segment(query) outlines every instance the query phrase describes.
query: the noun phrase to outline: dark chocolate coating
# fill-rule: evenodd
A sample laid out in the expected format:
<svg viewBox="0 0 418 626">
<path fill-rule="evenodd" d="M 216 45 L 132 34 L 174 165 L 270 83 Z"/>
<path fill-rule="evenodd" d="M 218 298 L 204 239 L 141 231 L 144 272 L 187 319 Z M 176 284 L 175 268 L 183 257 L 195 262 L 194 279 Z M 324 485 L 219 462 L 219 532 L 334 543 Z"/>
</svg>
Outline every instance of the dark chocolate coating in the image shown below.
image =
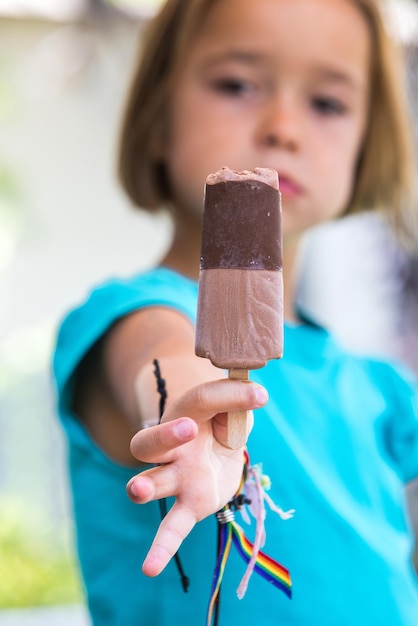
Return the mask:
<svg viewBox="0 0 418 626">
<path fill-rule="evenodd" d="M 277 189 L 260 181 L 250 180 L 221 182 L 206 185 L 201 248 L 201 269 L 227 268 L 261 270 L 278 270 L 282 268 L 282 249 L 280 209 L 280 195 Z"/>
</svg>

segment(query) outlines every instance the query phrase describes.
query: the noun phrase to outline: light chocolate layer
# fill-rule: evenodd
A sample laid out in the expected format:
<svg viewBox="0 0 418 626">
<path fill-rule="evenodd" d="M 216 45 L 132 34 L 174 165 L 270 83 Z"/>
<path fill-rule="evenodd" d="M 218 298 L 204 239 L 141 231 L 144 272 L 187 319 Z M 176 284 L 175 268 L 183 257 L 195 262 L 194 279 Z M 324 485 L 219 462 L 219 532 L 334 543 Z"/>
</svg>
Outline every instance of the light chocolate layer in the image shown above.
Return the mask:
<svg viewBox="0 0 418 626">
<path fill-rule="evenodd" d="M 215 366 L 225 369 L 257 369 L 264 366 L 269 359 L 281 358 L 283 351 L 283 287 L 282 272 L 266 270 L 250 271 L 246 269 L 204 269 L 200 271 L 196 334 L 196 355 L 210 359 Z"/>
</svg>

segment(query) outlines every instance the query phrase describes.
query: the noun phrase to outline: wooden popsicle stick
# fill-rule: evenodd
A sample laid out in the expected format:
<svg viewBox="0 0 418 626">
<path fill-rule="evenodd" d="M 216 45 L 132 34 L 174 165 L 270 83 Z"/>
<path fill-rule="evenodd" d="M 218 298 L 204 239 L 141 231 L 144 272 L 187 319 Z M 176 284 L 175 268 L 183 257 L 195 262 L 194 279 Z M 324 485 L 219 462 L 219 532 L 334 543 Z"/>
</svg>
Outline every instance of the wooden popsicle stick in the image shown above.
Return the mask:
<svg viewBox="0 0 418 626">
<path fill-rule="evenodd" d="M 236 411 L 228 413 L 227 424 L 227 444 L 232 449 L 238 449 L 246 444 L 248 433 L 247 431 L 248 427 L 248 411 Z M 238 369 L 229 370 L 228 375 L 230 379 L 249 381 L 249 374 L 248 370 Z"/>
</svg>

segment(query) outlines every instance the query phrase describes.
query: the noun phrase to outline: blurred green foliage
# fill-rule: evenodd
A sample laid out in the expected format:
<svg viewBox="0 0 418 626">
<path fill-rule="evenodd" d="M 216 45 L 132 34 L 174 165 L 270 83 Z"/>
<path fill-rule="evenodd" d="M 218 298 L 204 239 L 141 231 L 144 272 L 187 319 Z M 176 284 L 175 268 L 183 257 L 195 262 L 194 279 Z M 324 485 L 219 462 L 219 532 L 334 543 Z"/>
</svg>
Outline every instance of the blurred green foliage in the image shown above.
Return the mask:
<svg viewBox="0 0 418 626">
<path fill-rule="evenodd" d="M 10 501 L 0 504 L 0 608 L 18 608 L 64 604 L 82 603 L 82 592 L 74 559 L 62 541 L 55 537 L 50 541 L 41 534 L 39 514 L 35 516 L 23 508 L 21 503 Z"/>
</svg>

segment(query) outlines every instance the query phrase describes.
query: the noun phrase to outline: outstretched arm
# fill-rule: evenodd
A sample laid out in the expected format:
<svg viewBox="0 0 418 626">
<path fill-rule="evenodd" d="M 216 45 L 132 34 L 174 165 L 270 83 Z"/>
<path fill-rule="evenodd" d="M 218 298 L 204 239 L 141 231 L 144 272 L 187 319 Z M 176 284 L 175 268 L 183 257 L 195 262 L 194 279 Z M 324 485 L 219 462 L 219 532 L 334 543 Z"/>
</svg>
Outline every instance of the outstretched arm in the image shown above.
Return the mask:
<svg viewBox="0 0 418 626">
<path fill-rule="evenodd" d="M 128 493 L 132 500 L 140 504 L 168 496 L 175 496 L 175 504 L 162 522 L 143 566 L 146 575 L 154 576 L 162 571 L 196 522 L 220 509 L 234 494 L 239 484 L 243 466 L 243 450 L 231 450 L 226 445 L 226 415 L 227 411 L 250 410 L 266 404 L 267 392 L 255 383 L 226 379 L 222 371 L 212 366 L 209 360 L 194 356 L 194 329 L 190 321 L 176 311 L 160 308 L 150 308 L 132 314 L 116 323 L 103 340 L 91 365 L 80 382 L 76 400 L 77 412 L 99 445 L 111 456 L 120 462 L 156 465 L 151 468 L 147 467 L 129 482 Z M 168 394 L 166 408 L 159 425 L 159 401 L 153 363 L 158 358 L 162 376 L 166 380 Z"/>
</svg>

